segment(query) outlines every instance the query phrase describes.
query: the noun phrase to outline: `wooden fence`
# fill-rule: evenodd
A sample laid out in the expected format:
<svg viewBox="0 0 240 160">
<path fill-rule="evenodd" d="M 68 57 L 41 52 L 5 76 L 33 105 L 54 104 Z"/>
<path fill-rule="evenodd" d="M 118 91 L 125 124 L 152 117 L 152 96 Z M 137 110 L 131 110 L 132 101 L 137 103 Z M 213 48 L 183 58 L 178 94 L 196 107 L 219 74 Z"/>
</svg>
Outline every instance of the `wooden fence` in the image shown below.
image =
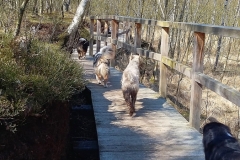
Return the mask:
<svg viewBox="0 0 240 160">
<path fill-rule="evenodd" d="M 159 92 L 162 97 L 166 98 L 167 92 L 167 71 L 168 67 L 174 69 L 183 74 L 191 79 L 191 88 L 190 111 L 190 118 L 189 116 L 190 125 L 199 130 L 200 126 L 201 103 L 202 95 L 202 90 L 204 86 L 214 92 L 225 98 L 240 107 L 240 92 L 208 76 L 203 73 L 204 48 L 205 40 L 205 35 L 208 34 L 220 36 L 236 38 L 240 38 L 240 28 L 211 25 L 190 23 L 178 22 L 159 21 L 150 19 L 144 19 L 127 17 L 107 15 L 108 16 L 90 16 L 91 21 L 90 32 L 91 37 L 90 44 L 90 55 L 93 55 L 93 41 L 95 38 L 97 45 L 97 52 L 100 48 L 100 42 L 103 41 L 111 43 L 115 52 L 116 50 L 116 46 L 124 48 L 130 51 L 155 60 L 160 61 L 160 69 Z M 169 57 L 169 34 L 170 28 L 181 29 L 190 32 L 194 33 L 194 40 L 193 57 L 192 68 L 189 67 L 174 60 Z M 147 50 L 141 49 L 141 33 L 142 25 L 158 26 L 161 27 L 162 32 L 161 37 L 161 44 L 160 53 L 151 52 Z M 119 22 L 130 22 L 135 24 L 135 34 L 134 45 L 130 45 L 130 44 L 126 42 L 118 41 L 119 29 Z M 111 24 L 111 37 L 107 37 L 106 34 L 101 34 L 101 22 L 103 19 L 105 22 L 105 27 L 107 26 L 109 21 Z M 94 21 L 97 21 L 97 34 L 94 34 Z M 126 31 L 121 34 L 129 34 Z"/>
</svg>

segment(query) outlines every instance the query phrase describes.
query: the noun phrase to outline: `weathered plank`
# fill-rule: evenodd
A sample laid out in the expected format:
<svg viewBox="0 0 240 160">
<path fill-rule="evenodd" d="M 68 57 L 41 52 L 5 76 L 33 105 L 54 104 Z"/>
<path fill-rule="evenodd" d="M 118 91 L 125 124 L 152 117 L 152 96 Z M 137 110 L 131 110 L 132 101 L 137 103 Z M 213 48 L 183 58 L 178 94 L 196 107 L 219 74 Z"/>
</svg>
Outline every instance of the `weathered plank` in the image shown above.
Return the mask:
<svg viewBox="0 0 240 160">
<path fill-rule="evenodd" d="M 141 46 L 141 32 L 142 34 L 141 30 L 142 26 L 141 23 L 135 23 L 135 36 L 134 45 L 136 48 L 140 48 Z"/>
<path fill-rule="evenodd" d="M 192 68 L 189 67 L 176 61 L 171 59 L 171 58 L 164 56 L 162 56 L 161 61 L 163 63 L 171 68 L 176 70 L 181 73 L 190 78 L 192 77 Z"/>
<path fill-rule="evenodd" d="M 204 33 L 195 32 L 194 35 L 194 42 L 193 61 L 192 75 L 191 84 L 191 90 L 190 109 L 190 117 L 189 117 L 191 125 L 198 130 L 200 129 L 200 121 L 201 109 L 202 91 L 202 85 L 196 82 L 195 79 L 196 72 L 203 72 L 203 67 L 204 53 L 205 35 Z"/>
<path fill-rule="evenodd" d="M 161 95 L 161 96 L 165 98 L 167 95 L 167 68 L 163 62 L 161 62 L 160 65 L 160 75 L 159 88 L 159 92 Z M 169 48 L 169 29 L 168 27 L 164 27 L 162 28 L 161 41 L 161 53 L 162 57 L 164 56 L 168 56 Z"/>
<path fill-rule="evenodd" d="M 103 160 L 114 159 L 118 160 L 127 159 L 131 160 L 136 159 L 142 160 L 145 159 L 164 159 L 168 160 L 175 159 L 190 159 L 194 156 L 194 159 L 204 159 L 202 144 L 202 135 L 189 125 L 189 122 L 180 115 L 177 110 L 168 104 L 164 98 L 160 98 L 158 93 L 142 85 L 140 87 L 137 98 L 136 107 L 136 114 L 134 117 L 130 117 L 127 113 L 126 109 L 126 105 L 122 95 L 120 79 L 121 79 L 121 72 L 111 68 L 111 76 L 109 80 L 109 87 L 105 89 L 102 85 L 98 85 L 94 78 L 90 79 L 87 86 L 91 91 L 92 101 L 97 128 L 100 159 Z M 92 74 L 90 71 L 92 62 L 88 56 L 86 60 L 81 60 L 84 64 L 85 70 L 87 70 L 87 74 Z M 89 78 L 94 76 L 85 76 Z"/>
<path fill-rule="evenodd" d="M 232 88 L 226 85 L 225 85 L 218 81 L 202 73 L 197 73 L 195 77 L 195 80 L 199 83 L 216 93 L 228 100 L 237 105 L 240 106 L 240 92 L 235 89 Z"/>
<path fill-rule="evenodd" d="M 145 19 L 128 17 L 120 16 L 108 15 L 110 16 L 91 16 L 90 19 L 100 19 L 109 20 L 114 19 L 118 21 L 134 22 L 135 23 L 145 24 L 155 26 L 166 27 L 170 27 L 180 29 L 182 29 L 186 31 L 199 32 L 203 33 L 216 35 L 221 36 L 231 37 L 236 38 L 240 38 L 240 28 L 234 27 L 223 26 L 204 24 L 190 23 L 182 22 L 178 22 L 162 21 L 158 21 L 150 19 Z"/>
<path fill-rule="evenodd" d="M 109 27 L 108 21 L 105 21 L 104 26 L 104 36 L 107 37 L 108 37 Z M 105 46 L 107 46 L 107 41 L 105 41 Z"/>
<path fill-rule="evenodd" d="M 111 23 L 112 29 L 111 36 L 112 40 L 116 40 L 117 42 L 118 38 L 118 33 L 117 35 L 119 28 L 119 22 L 114 19 L 112 19 Z M 116 54 L 117 45 L 113 43 L 112 44 L 112 48 L 114 53 Z M 111 61 L 111 65 L 112 67 L 115 66 L 115 61 L 113 58 Z"/>
<path fill-rule="evenodd" d="M 94 19 L 91 19 L 90 24 L 90 34 L 91 38 L 90 36 L 89 49 L 89 55 L 92 56 L 93 54 L 93 44 L 94 36 L 93 38 L 94 26 Z"/>
<path fill-rule="evenodd" d="M 97 19 L 97 36 L 100 36 L 101 34 L 101 19 Z M 99 52 L 101 47 L 101 40 L 98 40 L 96 41 L 97 47 L 96 51 Z"/>
</svg>

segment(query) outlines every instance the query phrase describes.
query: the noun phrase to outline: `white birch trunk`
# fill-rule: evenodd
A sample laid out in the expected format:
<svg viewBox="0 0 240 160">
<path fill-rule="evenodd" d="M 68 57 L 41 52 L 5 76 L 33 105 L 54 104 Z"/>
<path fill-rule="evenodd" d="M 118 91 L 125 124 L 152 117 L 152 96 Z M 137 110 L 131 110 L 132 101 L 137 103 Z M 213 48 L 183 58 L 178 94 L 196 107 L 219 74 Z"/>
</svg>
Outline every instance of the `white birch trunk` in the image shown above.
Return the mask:
<svg viewBox="0 0 240 160">
<path fill-rule="evenodd" d="M 82 20 L 84 15 L 85 10 L 89 0 L 82 0 L 79 5 L 76 12 L 72 22 L 68 28 L 67 31 L 70 36 L 71 33 L 75 33 L 77 31 L 79 24 Z"/>
</svg>

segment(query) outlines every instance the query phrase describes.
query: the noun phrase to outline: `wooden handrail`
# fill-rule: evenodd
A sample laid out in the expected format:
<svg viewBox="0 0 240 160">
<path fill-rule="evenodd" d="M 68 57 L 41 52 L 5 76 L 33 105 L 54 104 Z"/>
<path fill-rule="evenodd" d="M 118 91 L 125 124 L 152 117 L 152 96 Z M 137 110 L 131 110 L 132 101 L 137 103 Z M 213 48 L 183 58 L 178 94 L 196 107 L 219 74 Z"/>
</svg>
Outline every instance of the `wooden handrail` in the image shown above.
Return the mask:
<svg viewBox="0 0 240 160">
<path fill-rule="evenodd" d="M 193 23 L 181 22 L 159 21 L 150 19 L 145 19 L 126 17 L 120 16 L 106 15 L 104 16 L 91 16 L 90 19 L 96 19 L 109 20 L 114 19 L 120 22 L 127 21 L 125 22 L 130 22 L 144 24 L 154 26 L 165 27 L 169 27 L 178 29 L 182 29 L 188 31 L 198 32 L 215 35 L 222 36 L 237 38 L 240 38 L 240 28 L 236 27 L 220 26 L 216 25 L 202 24 Z"/>
<path fill-rule="evenodd" d="M 190 125 L 194 127 L 199 131 L 200 125 L 201 104 L 202 94 L 202 86 L 206 87 L 216 93 L 240 107 L 240 92 L 204 74 L 203 73 L 203 64 L 204 54 L 203 54 L 205 38 L 205 34 L 208 34 L 222 36 L 237 38 L 240 38 L 240 28 L 212 25 L 191 23 L 179 22 L 157 21 L 158 20 L 136 18 L 110 15 L 106 15 L 104 16 L 91 16 L 91 28 L 90 26 L 91 41 L 94 39 L 107 42 L 112 44 L 115 50 L 117 46 L 126 49 L 130 51 L 155 60 L 160 61 L 160 71 L 159 92 L 162 97 L 166 97 L 167 91 L 167 76 L 166 72 L 167 70 L 167 66 L 183 74 L 191 79 L 191 89 L 190 112 L 190 118 L 189 116 Z M 184 30 L 190 32 L 194 32 L 194 38 L 193 61 L 192 68 L 178 62 L 168 57 L 169 47 L 169 28 L 175 28 Z M 141 26 L 142 24 L 154 26 L 158 26 L 162 27 L 161 44 L 161 54 L 159 53 L 153 52 L 140 48 L 141 44 Z M 122 33 L 118 33 L 118 26 L 120 22 L 131 22 L 135 23 L 135 38 L 134 45 L 129 44 L 118 40 L 118 36 L 124 34 L 128 34 L 129 30 L 123 31 Z M 94 35 L 93 31 L 93 20 L 101 21 L 99 20 L 112 21 L 112 30 L 111 37 L 101 36 L 100 31 L 101 30 L 97 30 L 97 35 Z M 90 45 L 90 51 L 92 48 Z"/>
</svg>

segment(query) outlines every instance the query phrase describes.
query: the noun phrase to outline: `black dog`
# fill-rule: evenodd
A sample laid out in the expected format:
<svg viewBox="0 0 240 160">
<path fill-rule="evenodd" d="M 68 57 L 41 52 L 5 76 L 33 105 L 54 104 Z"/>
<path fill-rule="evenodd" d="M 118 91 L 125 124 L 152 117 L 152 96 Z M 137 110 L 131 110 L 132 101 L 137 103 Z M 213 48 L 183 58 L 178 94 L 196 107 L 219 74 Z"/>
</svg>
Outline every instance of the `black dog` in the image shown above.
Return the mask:
<svg viewBox="0 0 240 160">
<path fill-rule="evenodd" d="M 232 135 L 230 130 L 229 127 L 221 123 L 216 122 L 213 122 L 206 124 L 203 129 L 203 144 L 205 156 L 205 160 L 240 160 L 240 146 L 237 139 Z"/>
</svg>

